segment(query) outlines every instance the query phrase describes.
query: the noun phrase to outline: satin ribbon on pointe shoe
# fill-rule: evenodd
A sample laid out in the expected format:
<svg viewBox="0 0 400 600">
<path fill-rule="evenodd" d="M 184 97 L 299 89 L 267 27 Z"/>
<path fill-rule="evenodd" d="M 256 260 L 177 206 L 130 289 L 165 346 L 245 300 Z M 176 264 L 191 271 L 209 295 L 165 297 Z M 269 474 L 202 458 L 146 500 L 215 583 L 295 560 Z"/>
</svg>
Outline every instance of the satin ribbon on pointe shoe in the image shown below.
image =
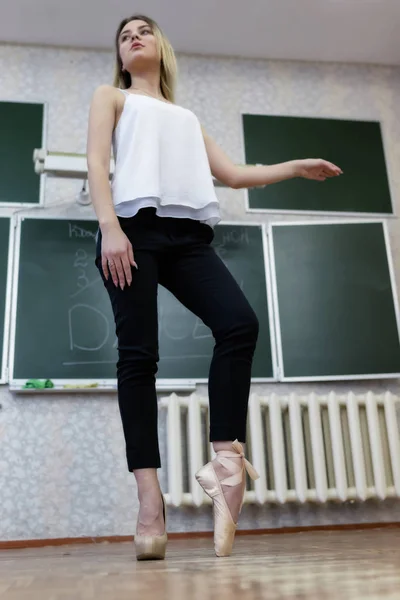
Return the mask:
<svg viewBox="0 0 400 600">
<path fill-rule="evenodd" d="M 229 477 L 221 481 L 221 484 L 229 486 L 234 486 L 239 485 L 242 481 L 242 473 L 244 468 L 252 480 L 256 480 L 260 477 L 257 472 L 251 464 L 245 457 L 242 445 L 236 440 L 232 443 L 232 447 L 236 450 L 235 452 L 229 451 L 218 451 L 216 454 L 216 460 L 226 469 L 233 474 Z M 236 459 L 240 457 L 243 461 L 243 467 L 240 467 L 238 464 L 226 459 L 232 458 Z"/>
<path fill-rule="evenodd" d="M 225 557 L 230 555 L 232 550 L 237 524 L 233 519 L 222 489 L 222 485 L 233 486 L 243 483 L 244 471 L 254 480 L 260 477 L 254 468 L 244 456 L 243 447 L 236 439 L 232 444 L 234 451 L 218 451 L 215 459 L 232 474 L 226 478 L 220 481 L 211 462 L 207 464 L 198 471 L 196 478 L 206 494 L 211 498 L 213 503 L 214 523 L 214 546 L 216 555 L 220 557 Z M 242 458 L 241 465 L 231 460 L 233 458 Z M 243 504 L 244 494 L 239 508 L 241 509 Z"/>
</svg>

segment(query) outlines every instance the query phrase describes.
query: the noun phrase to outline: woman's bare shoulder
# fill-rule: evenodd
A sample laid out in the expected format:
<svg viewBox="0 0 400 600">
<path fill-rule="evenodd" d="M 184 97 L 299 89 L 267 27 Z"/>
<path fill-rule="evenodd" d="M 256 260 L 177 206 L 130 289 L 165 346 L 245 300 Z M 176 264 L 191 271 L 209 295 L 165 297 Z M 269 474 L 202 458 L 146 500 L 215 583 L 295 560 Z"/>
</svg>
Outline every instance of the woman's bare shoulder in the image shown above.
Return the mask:
<svg viewBox="0 0 400 600">
<path fill-rule="evenodd" d="M 120 91 L 115 87 L 111 85 L 102 84 L 95 89 L 93 93 L 93 101 L 99 100 L 103 102 L 109 102 L 113 104 L 119 100 L 122 95 Z"/>
<path fill-rule="evenodd" d="M 118 97 L 120 93 L 118 89 L 111 85 L 105 84 L 100 84 L 94 91 L 94 96 L 98 97 L 107 98 L 114 98 Z"/>
</svg>

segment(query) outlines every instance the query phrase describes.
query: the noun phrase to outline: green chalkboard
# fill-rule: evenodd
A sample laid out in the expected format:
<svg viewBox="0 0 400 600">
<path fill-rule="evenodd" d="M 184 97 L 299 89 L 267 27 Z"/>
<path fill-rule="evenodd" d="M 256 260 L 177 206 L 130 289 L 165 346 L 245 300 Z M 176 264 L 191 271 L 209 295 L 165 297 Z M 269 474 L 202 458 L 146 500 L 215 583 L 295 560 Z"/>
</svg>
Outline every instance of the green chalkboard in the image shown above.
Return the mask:
<svg viewBox="0 0 400 600">
<path fill-rule="evenodd" d="M 355 377 L 369 378 L 395 375 L 400 373 L 400 350 L 398 326 L 383 223 L 310 224 L 272 225 L 270 241 L 274 258 L 272 279 L 275 290 L 276 310 L 279 314 L 278 343 L 284 379 L 346 378 Z"/>
<path fill-rule="evenodd" d="M 8 270 L 9 254 L 10 232 L 10 218 L 0 218 L 0 380 L 3 384 L 5 381 L 5 375 L 6 357 L 3 352 L 6 321 L 8 317 L 6 313 L 6 301 L 8 292 Z"/>
<path fill-rule="evenodd" d="M 0 129 L 1 133 L 0 150 L 0 203 L 13 204 L 36 204 L 40 203 L 41 187 L 41 178 L 35 174 L 33 162 L 33 150 L 42 148 L 44 144 L 43 136 L 44 122 L 44 104 L 39 104 L 16 102 L 0 102 Z"/>
<path fill-rule="evenodd" d="M 24 218 L 18 227 L 20 249 L 13 371 L 13 381 L 31 378 L 50 378 L 56 380 L 110 380 L 116 377 L 117 352 L 113 318 L 108 296 L 94 263 L 97 225 L 94 221 L 75 221 L 34 218 Z M 261 226 L 219 225 L 216 229 L 214 243 L 216 250 L 238 281 L 259 317 L 260 323 L 260 339 L 254 362 L 253 378 L 273 378 L 273 373 L 262 230 Z M 207 379 L 213 340 L 210 332 L 199 319 L 180 305 L 170 293 L 160 287 L 159 294 L 160 348 L 159 379 Z"/>
<path fill-rule="evenodd" d="M 303 158 L 323 158 L 336 164 L 342 168 L 344 175 L 319 182 L 296 178 L 262 188 L 248 190 L 248 209 L 253 210 L 327 212 L 389 214 L 393 213 L 380 124 L 376 122 L 356 121 L 334 119 L 251 115 L 243 115 L 243 122 L 245 153 L 246 162 L 250 164 L 273 164 Z"/>
</svg>

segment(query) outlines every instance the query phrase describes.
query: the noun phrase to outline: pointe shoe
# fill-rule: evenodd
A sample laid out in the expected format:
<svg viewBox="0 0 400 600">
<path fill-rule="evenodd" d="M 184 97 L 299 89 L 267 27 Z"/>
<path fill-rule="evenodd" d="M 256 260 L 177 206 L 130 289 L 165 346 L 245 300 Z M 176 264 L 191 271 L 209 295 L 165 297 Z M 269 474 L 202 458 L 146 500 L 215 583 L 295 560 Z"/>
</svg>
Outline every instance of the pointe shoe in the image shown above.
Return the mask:
<svg viewBox="0 0 400 600">
<path fill-rule="evenodd" d="M 136 534 L 134 538 L 134 542 L 136 551 L 136 557 L 138 561 L 151 560 L 163 560 L 165 557 L 167 543 L 166 522 L 166 506 L 164 497 L 162 494 L 163 511 L 165 530 L 164 534 L 153 536 L 140 536 Z"/>
<path fill-rule="evenodd" d="M 216 556 L 221 557 L 230 556 L 232 550 L 237 524 L 233 519 L 222 489 L 222 485 L 231 486 L 240 485 L 243 481 L 246 470 L 252 480 L 257 480 L 259 476 L 252 465 L 244 458 L 243 447 L 236 439 L 232 444 L 234 451 L 220 451 L 216 453 L 216 460 L 232 474 L 232 475 L 220 481 L 216 473 L 212 461 L 208 463 L 197 472 L 196 479 L 203 489 L 206 494 L 211 498 L 213 503 L 214 523 L 214 546 Z M 242 459 L 242 467 L 228 458 L 238 458 L 239 455 Z M 243 503 L 243 498 L 239 509 L 241 510 Z"/>
</svg>

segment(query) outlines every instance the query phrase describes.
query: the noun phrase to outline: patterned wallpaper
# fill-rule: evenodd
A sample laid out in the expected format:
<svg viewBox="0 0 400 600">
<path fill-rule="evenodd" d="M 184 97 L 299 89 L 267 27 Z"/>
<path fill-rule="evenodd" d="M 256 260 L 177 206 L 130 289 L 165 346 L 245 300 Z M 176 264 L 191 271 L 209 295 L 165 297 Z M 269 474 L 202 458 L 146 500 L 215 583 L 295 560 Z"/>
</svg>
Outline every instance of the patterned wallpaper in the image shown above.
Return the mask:
<svg viewBox="0 0 400 600">
<path fill-rule="evenodd" d="M 137 509 L 136 493 L 132 475 L 126 471 L 121 425 L 115 396 L 79 395 L 14 397 L 5 386 L 0 389 L 0 540 L 133 534 Z M 235 161 L 243 162 L 239 114 L 243 112 L 267 114 L 318 116 L 382 120 L 394 202 L 397 210 L 400 200 L 400 68 L 307 63 L 256 61 L 180 56 L 179 102 L 195 111 L 205 127 Z M 43 101 L 48 102 L 48 126 L 47 147 L 54 151 L 85 152 L 88 109 L 92 93 L 97 84 L 111 82 L 113 61 L 110 53 L 0 45 L 0 87 L 2 100 Z M 321 506 L 244 507 L 240 528 L 272 527 L 334 523 L 400 520 L 400 504 L 393 502 Z M 74 196 L 81 186 L 77 181 L 48 180 L 46 184 L 46 203 L 61 203 L 54 211 L 77 218 L 82 214 L 73 204 Z M 170 510 L 169 531 L 190 531 L 212 529 L 210 508 Z M 267 217 L 245 214 L 243 191 L 219 190 L 224 220 L 264 221 Z M 398 382 L 347 383 L 301 385 L 303 391 L 351 390 L 390 390 L 400 393 Z M 397 220 L 389 219 L 390 238 L 397 279 L 400 283 L 400 230 Z M 259 393 L 294 390 L 299 386 L 281 385 L 256 386 Z M 165 426 L 160 421 L 161 446 L 165 457 Z M 161 479 L 165 486 L 165 471 L 161 470 Z M 282 220 L 282 215 L 267 218 Z"/>
</svg>

